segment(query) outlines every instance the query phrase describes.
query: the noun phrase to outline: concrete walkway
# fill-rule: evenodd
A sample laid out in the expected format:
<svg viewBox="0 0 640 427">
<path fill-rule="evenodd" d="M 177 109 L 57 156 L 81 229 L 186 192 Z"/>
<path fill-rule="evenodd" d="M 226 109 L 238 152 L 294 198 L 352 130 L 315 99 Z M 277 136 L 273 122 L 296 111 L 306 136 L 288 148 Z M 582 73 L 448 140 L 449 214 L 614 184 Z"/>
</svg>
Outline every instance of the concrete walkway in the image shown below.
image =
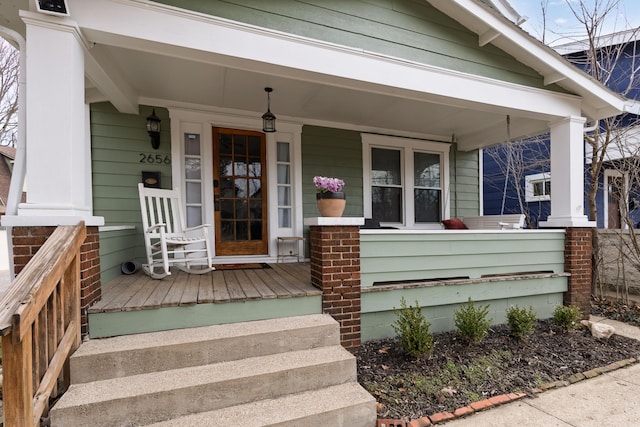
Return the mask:
<svg viewBox="0 0 640 427">
<path fill-rule="evenodd" d="M 591 379 L 541 393 L 538 398 L 533 399 L 527 398 L 503 405 L 484 412 L 477 412 L 467 417 L 447 422 L 446 427 L 473 427 L 480 426 L 495 427 L 530 426 L 561 427 L 615 426 L 617 427 L 640 426 L 640 405 L 637 400 L 640 395 L 640 364 L 635 364 L 629 367 L 610 372 Z M 640 328 L 615 321 L 592 316 L 591 320 L 609 324 L 615 327 L 617 334 L 640 340 Z"/>
</svg>

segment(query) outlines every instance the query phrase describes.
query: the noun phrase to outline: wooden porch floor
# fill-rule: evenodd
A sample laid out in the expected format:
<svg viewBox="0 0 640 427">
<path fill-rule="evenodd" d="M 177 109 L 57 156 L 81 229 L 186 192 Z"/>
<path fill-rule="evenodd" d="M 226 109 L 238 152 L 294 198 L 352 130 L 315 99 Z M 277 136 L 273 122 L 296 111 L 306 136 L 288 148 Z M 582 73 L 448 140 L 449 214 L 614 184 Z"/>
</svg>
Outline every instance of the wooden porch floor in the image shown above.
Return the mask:
<svg viewBox="0 0 640 427">
<path fill-rule="evenodd" d="M 252 269 L 219 269 L 203 275 L 188 274 L 177 269 L 172 270 L 172 274 L 161 280 L 152 279 L 141 272 L 131 275 L 124 275 L 112 281 L 102 285 L 102 299 L 88 309 L 88 313 L 102 313 L 141 310 L 212 303 L 223 303 L 253 300 L 299 297 L 320 295 L 321 291 L 311 284 L 310 269 L 309 263 L 286 263 L 284 264 L 269 264 L 270 268 Z"/>
</svg>

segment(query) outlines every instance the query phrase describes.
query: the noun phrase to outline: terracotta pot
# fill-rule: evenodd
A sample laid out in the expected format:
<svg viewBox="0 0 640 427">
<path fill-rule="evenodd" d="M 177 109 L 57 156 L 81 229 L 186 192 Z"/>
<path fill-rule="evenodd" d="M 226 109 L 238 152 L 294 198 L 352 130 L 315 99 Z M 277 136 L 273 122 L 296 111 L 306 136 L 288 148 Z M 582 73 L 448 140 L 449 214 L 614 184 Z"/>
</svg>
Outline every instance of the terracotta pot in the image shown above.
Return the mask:
<svg viewBox="0 0 640 427">
<path fill-rule="evenodd" d="M 341 217 L 344 211 L 346 204 L 346 195 L 342 192 L 326 192 L 322 193 L 316 193 L 317 204 L 321 217 Z"/>
</svg>

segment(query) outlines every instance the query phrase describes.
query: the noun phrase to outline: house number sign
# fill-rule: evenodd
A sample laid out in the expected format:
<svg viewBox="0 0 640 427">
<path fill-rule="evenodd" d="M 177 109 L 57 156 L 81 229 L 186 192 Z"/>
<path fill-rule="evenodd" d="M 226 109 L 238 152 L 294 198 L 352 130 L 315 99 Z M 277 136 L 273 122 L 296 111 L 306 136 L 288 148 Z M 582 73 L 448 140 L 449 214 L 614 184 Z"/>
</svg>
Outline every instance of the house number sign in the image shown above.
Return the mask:
<svg viewBox="0 0 640 427">
<path fill-rule="evenodd" d="M 138 163 L 151 164 L 162 164 L 171 165 L 171 159 L 170 155 L 166 154 L 165 155 L 159 154 L 139 153 L 140 158 Z"/>
</svg>

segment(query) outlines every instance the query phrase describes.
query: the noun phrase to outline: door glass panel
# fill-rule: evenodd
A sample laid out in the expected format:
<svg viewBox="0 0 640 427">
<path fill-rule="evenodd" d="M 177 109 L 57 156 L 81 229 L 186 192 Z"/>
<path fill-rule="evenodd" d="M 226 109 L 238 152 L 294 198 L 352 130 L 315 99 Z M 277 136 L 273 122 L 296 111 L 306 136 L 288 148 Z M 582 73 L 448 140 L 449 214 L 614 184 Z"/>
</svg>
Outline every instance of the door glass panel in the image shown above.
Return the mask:
<svg viewBox="0 0 640 427">
<path fill-rule="evenodd" d="M 220 134 L 219 153 L 219 154 L 223 156 L 228 155 L 232 155 L 232 135 L 226 134 Z"/>
<path fill-rule="evenodd" d="M 233 176 L 232 157 L 222 156 L 221 156 L 219 165 L 220 175 L 221 177 L 228 176 Z"/>
<path fill-rule="evenodd" d="M 248 139 L 248 156 L 252 157 L 256 157 L 260 158 L 261 156 L 261 140 L 259 137 L 251 136 Z"/>
<path fill-rule="evenodd" d="M 198 207 L 190 207 L 188 206 L 186 210 L 187 216 L 187 227 L 194 227 L 202 224 L 201 215 L 201 209 L 198 205 Z"/>
<path fill-rule="evenodd" d="M 279 227 L 282 228 L 287 228 L 291 227 L 291 209 L 287 208 L 280 208 L 279 211 Z"/>
<path fill-rule="evenodd" d="M 258 199 L 261 198 L 261 190 L 262 190 L 261 186 L 262 184 L 260 179 L 250 179 L 249 182 L 249 197 Z"/>
<path fill-rule="evenodd" d="M 199 158 L 185 158 L 185 175 L 186 179 L 190 179 L 199 180 L 201 177 L 201 167 Z"/>
<path fill-rule="evenodd" d="M 247 153 L 247 139 L 245 136 L 235 135 L 234 138 L 234 145 L 233 143 L 234 151 L 234 156 L 239 157 L 245 157 Z"/>
<path fill-rule="evenodd" d="M 247 176 L 247 165 L 245 161 L 244 160 L 240 160 L 240 162 L 237 158 L 234 162 L 234 175 L 237 176 Z"/>
<path fill-rule="evenodd" d="M 262 169 L 261 171 L 262 166 L 260 162 L 258 161 L 250 161 L 249 163 L 249 167 L 248 176 L 255 177 L 261 177 L 262 175 Z"/>
<path fill-rule="evenodd" d="M 235 240 L 238 241 L 244 241 L 249 240 L 248 237 L 248 222 L 246 221 L 237 221 L 235 222 L 236 228 L 236 233 Z"/>
<path fill-rule="evenodd" d="M 278 190 L 278 205 L 283 205 L 287 206 L 291 204 L 290 201 L 290 188 L 288 187 L 279 187 Z"/>
<path fill-rule="evenodd" d="M 278 165 L 277 170 L 278 180 L 278 184 L 289 184 L 289 174 L 290 174 L 289 170 L 289 165 Z"/>
<path fill-rule="evenodd" d="M 250 203 L 250 218 L 253 219 L 258 219 L 262 218 L 262 201 L 258 200 L 252 200 Z"/>
<path fill-rule="evenodd" d="M 221 227 L 220 225 L 221 235 L 221 240 L 224 241 L 233 241 L 234 239 L 234 222 L 232 221 L 221 221 Z"/>
<path fill-rule="evenodd" d="M 187 203 L 201 203 L 201 184 L 194 182 L 186 182 L 186 199 Z"/>
<path fill-rule="evenodd" d="M 247 197 L 247 181 L 248 180 L 244 179 L 237 178 L 233 180 L 235 189 L 234 187 L 235 192 L 234 197 L 240 198 L 244 198 Z"/>
<path fill-rule="evenodd" d="M 185 155 L 191 155 L 200 156 L 200 135 L 196 134 L 187 133 L 185 136 Z"/>
<path fill-rule="evenodd" d="M 251 240 L 262 240 L 262 222 L 260 221 L 253 221 L 249 224 L 251 224 Z"/>
<path fill-rule="evenodd" d="M 240 199 L 235 201 L 235 217 L 238 218 L 247 218 L 248 213 L 247 210 L 247 204 L 246 200 L 245 200 Z"/>
<path fill-rule="evenodd" d="M 290 162 L 289 147 L 289 143 L 283 142 L 278 142 L 277 145 L 277 161 L 286 163 Z"/>
</svg>

